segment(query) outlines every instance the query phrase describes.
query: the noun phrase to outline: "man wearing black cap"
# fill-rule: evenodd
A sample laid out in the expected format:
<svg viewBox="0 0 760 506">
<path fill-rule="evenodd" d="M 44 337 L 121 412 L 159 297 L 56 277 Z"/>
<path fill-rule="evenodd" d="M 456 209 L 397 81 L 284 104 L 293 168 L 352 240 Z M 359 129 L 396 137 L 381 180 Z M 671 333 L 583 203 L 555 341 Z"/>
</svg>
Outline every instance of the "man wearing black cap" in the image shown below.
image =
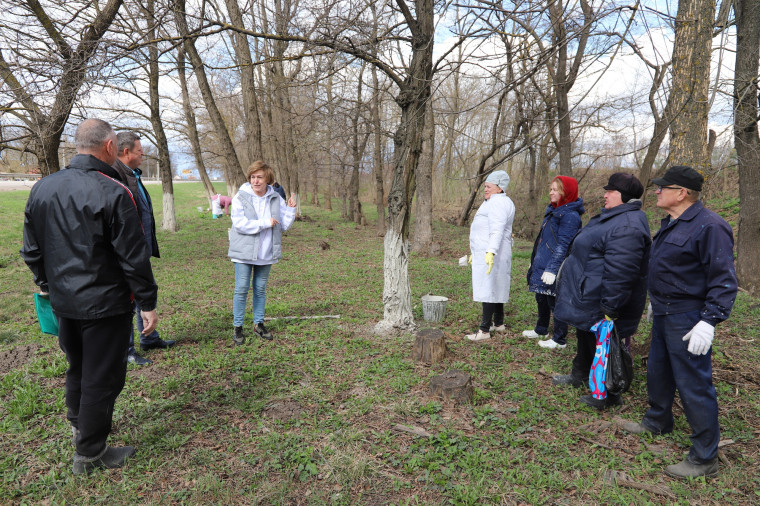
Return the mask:
<svg viewBox="0 0 760 506">
<path fill-rule="evenodd" d="M 728 318 L 737 292 L 737 280 L 734 268 L 732 228 L 719 215 L 705 208 L 699 199 L 704 178 L 695 169 L 685 166 L 675 166 L 668 169 L 663 177 L 651 181 L 656 185 L 657 205 L 668 213 L 653 241 L 649 269 L 648 285 L 653 314 L 652 338 L 647 366 L 647 387 L 650 407 L 640 423 L 624 423 L 623 428 L 634 433 L 650 432 L 660 434 L 672 432 L 674 423 L 672 409 L 675 391 L 679 391 L 685 413 L 693 431 L 691 436 L 692 446 L 687 457 L 679 464 L 667 466 L 665 472 L 670 476 L 682 478 L 717 475 L 718 469 L 717 453 L 720 436 L 716 391 L 712 379 L 711 348 L 716 324 Z"/>
</svg>

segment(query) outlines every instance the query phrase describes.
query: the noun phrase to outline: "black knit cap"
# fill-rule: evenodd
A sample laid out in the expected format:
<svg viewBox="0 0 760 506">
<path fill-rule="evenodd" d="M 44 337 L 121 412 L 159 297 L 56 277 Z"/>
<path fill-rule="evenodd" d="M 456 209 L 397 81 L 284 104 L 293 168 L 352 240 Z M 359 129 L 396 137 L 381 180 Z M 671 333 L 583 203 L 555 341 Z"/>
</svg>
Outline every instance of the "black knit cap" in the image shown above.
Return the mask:
<svg viewBox="0 0 760 506">
<path fill-rule="evenodd" d="M 656 178 L 652 180 L 653 184 L 661 186 L 676 185 L 683 187 L 690 190 L 701 192 L 704 178 L 700 173 L 691 167 L 687 166 L 671 166 L 661 178 Z"/>
<path fill-rule="evenodd" d="M 632 199 L 640 199 L 644 192 L 644 188 L 641 182 L 632 174 L 619 172 L 611 175 L 609 179 L 608 184 L 603 187 L 606 190 L 616 190 L 620 192 L 623 202 L 627 202 Z"/>
</svg>

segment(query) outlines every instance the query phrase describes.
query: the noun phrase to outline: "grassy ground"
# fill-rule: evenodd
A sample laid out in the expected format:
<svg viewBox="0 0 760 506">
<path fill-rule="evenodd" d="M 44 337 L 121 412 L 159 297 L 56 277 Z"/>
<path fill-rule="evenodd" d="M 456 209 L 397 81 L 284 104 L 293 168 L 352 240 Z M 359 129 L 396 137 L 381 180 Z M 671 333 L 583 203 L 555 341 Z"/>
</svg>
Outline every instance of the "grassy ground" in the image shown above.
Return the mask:
<svg viewBox="0 0 760 506">
<path fill-rule="evenodd" d="M 134 444 L 139 452 L 126 468 L 80 477 L 71 475 L 72 444 L 65 416 L 63 389 L 66 362 L 54 338 L 40 333 L 33 311 L 31 274 L 18 256 L 26 192 L 3 192 L 0 202 L 0 503 L 65 503 L 422 504 L 572 504 L 609 503 L 756 504 L 760 502 L 759 453 L 760 388 L 758 330 L 760 303 L 740 293 L 732 318 L 717 328 L 714 362 L 724 442 L 722 471 L 718 479 L 681 482 L 663 476 L 662 467 L 680 460 L 689 446 L 689 427 L 678 406 L 675 433 L 661 437 L 628 435 L 613 423 L 615 417 L 638 421 L 646 409 L 644 350 L 637 349 L 636 380 L 622 407 L 602 414 L 578 404 L 579 390 L 551 387 L 551 374 L 568 372 L 576 343 L 561 351 L 545 351 L 519 333 L 533 325 L 536 304 L 523 283 L 532 244 L 516 241 L 506 334 L 477 346 L 461 338 L 476 328 L 480 306 L 471 301 L 469 269 L 458 267 L 455 260 L 467 251 L 467 230 L 436 222 L 435 234 L 443 249 L 437 257 L 414 256 L 410 264 L 415 316 L 423 327 L 420 295 L 431 293 L 449 297 L 446 319 L 439 326 L 447 334 L 449 354 L 443 365 L 428 367 L 410 360 L 412 337 L 378 338 L 370 330 L 382 316 L 382 242 L 373 229 L 342 222 L 338 213 L 305 205 L 306 220 L 297 222 L 284 239 L 285 259 L 271 270 L 266 314 L 273 317 L 340 314 L 340 319 L 273 320 L 274 342 L 249 339 L 244 347 L 231 348 L 233 268 L 226 257 L 228 221 L 200 216 L 195 206 L 205 205 L 200 184 L 175 185 L 180 232 L 158 234 L 162 257 L 153 263 L 158 285 L 161 336 L 179 341 L 173 350 L 147 352 L 154 365 L 129 370 L 125 389 L 117 401 L 111 444 Z M 452 367 L 472 374 L 475 390 L 474 405 L 457 407 L 428 397 L 429 378 Z M 424 428 L 432 437 L 419 437 L 393 430 L 397 424 Z M 644 341 L 650 329 L 643 323 L 636 338 Z M 160 202 L 160 187 L 152 186 L 151 193 Z M 252 335 L 249 313 L 245 330 Z"/>
</svg>

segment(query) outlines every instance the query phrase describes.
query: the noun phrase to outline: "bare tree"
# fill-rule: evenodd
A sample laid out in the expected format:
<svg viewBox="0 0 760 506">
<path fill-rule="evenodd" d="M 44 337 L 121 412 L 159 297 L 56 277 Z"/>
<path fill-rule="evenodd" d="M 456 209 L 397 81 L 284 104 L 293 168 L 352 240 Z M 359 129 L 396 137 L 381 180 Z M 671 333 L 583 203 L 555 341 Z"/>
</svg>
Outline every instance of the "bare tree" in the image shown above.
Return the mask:
<svg viewBox="0 0 760 506">
<path fill-rule="evenodd" d="M 232 39 L 236 60 L 241 76 L 240 89 L 243 105 L 243 120 L 246 137 L 245 142 L 247 157 L 246 166 L 263 157 L 261 124 L 259 114 L 258 100 L 256 93 L 255 76 L 252 58 L 247 36 L 238 32 L 233 32 Z M 238 26 L 244 26 L 242 13 L 237 0 L 225 0 L 225 4 L 232 23 Z"/>
<path fill-rule="evenodd" d="M 216 193 L 207 171 L 203 157 L 197 126 L 195 114 L 192 107 L 188 87 L 184 47 L 180 45 L 177 50 L 177 59 L 178 79 L 181 87 L 183 111 L 186 125 L 186 131 L 187 137 L 190 143 L 197 170 L 207 195 L 208 205 L 211 206 L 212 196 Z"/>
<path fill-rule="evenodd" d="M 173 186 L 173 177 L 168 142 L 161 117 L 159 89 L 159 52 L 157 44 L 157 24 L 155 0 L 146 0 L 142 8 L 147 24 L 146 36 L 148 41 L 152 43 L 148 44 L 148 69 L 149 91 L 150 120 L 155 137 L 158 151 L 159 172 L 162 183 L 162 202 L 163 206 L 162 221 L 162 229 L 173 232 L 179 230 L 175 212 Z"/>
<path fill-rule="evenodd" d="M 14 97 L 6 102 L 5 110 L 20 121 L 17 125 L 24 133 L 18 137 L 25 143 L 24 151 L 32 151 L 36 156 L 43 176 L 60 170 L 58 152 L 63 131 L 88 75 L 100 62 L 93 63 L 101 47 L 101 42 L 122 4 L 122 0 L 110 0 L 100 9 L 88 9 L 89 2 L 61 2 L 51 6 L 57 12 L 52 18 L 38 0 L 8 1 L 3 7 L 4 26 L 2 31 L 5 39 L 1 46 L 9 53 L 7 57 L 0 49 L 0 77 L 5 92 Z M 78 41 L 75 46 L 70 45 L 71 40 Z"/>
<path fill-rule="evenodd" d="M 193 68 L 200 92 L 216 133 L 223 158 L 228 195 L 234 195 L 239 187 L 245 182 L 245 174 L 239 160 L 227 126 L 214 97 L 211 86 L 207 77 L 203 61 L 195 46 L 194 38 L 189 29 L 186 18 L 185 5 L 185 0 L 175 0 L 174 5 L 175 22 L 179 33 L 184 41 L 184 48 Z"/>
<path fill-rule="evenodd" d="M 679 0 L 672 60 L 672 82 L 668 106 L 671 110 L 672 118 L 669 126 L 670 136 L 670 160 L 674 164 L 691 166 L 704 173 L 708 173 L 711 165 L 708 148 L 708 132 L 707 123 L 709 108 L 708 92 L 710 81 L 710 60 L 715 12 L 715 0 Z"/>
<path fill-rule="evenodd" d="M 757 253 L 760 248 L 760 171 L 760 138 L 758 134 L 758 102 L 760 98 L 758 63 L 760 56 L 760 0 L 734 0 L 736 18 L 737 40 L 734 80 L 734 140 L 737 156 L 739 175 L 739 194 L 741 203 L 737 247 L 737 273 L 741 286 L 754 294 L 760 289 L 760 257 Z"/>
</svg>

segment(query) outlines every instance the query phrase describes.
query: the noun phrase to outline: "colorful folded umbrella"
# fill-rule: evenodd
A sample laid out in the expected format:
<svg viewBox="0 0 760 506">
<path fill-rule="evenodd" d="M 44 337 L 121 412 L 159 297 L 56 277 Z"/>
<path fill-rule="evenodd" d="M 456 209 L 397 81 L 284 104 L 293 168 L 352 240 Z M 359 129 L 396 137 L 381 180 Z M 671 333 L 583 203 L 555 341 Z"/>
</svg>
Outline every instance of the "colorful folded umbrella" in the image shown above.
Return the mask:
<svg viewBox="0 0 760 506">
<path fill-rule="evenodd" d="M 589 376 L 589 386 L 593 397 L 600 400 L 607 398 L 607 390 L 605 382 L 609 357 L 610 343 L 610 337 L 614 324 L 612 320 L 602 319 L 589 329 L 596 334 L 596 349 Z"/>
</svg>

